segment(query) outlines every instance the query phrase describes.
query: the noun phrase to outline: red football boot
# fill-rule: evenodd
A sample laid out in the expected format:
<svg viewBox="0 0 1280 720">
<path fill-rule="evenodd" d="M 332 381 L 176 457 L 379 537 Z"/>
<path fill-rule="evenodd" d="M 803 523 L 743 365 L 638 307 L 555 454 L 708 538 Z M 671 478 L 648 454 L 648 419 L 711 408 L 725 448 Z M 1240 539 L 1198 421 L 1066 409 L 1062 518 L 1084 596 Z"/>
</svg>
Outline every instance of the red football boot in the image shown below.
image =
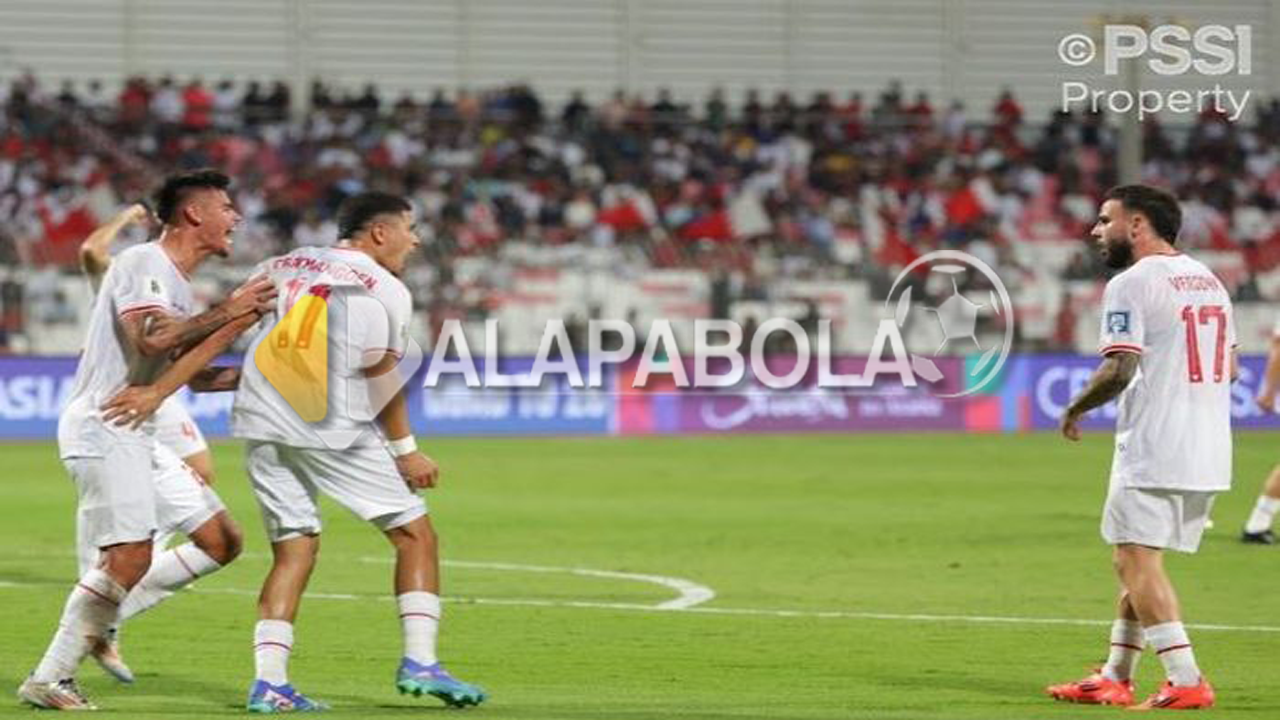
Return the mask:
<svg viewBox="0 0 1280 720">
<path fill-rule="evenodd" d="M 1066 684 L 1052 685 L 1046 688 L 1046 692 L 1056 700 L 1078 703 L 1127 706 L 1132 704 L 1134 699 L 1134 688 L 1131 680 L 1118 681 L 1107 678 L 1100 673 L 1094 673 L 1084 679 Z"/>
<path fill-rule="evenodd" d="M 1215 703 L 1215 693 L 1213 688 L 1206 679 L 1201 678 L 1201 682 L 1194 686 L 1176 686 L 1167 680 L 1162 686 L 1159 691 L 1140 704 L 1128 709 L 1132 710 L 1175 709 L 1205 709 L 1213 707 Z"/>
</svg>

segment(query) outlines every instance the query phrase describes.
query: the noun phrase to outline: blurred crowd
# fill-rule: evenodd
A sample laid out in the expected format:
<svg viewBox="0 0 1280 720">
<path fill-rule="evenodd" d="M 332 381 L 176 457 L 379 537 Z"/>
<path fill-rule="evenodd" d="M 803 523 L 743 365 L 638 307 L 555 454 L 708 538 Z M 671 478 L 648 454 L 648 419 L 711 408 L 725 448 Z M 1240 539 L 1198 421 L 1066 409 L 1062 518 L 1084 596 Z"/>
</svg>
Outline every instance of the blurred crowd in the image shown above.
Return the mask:
<svg viewBox="0 0 1280 720">
<path fill-rule="evenodd" d="M 292 246 L 332 243 L 337 237 L 332 215 L 344 196 L 378 188 L 411 196 L 423 212 L 424 252 L 417 267 L 433 281 L 427 302 L 451 302 L 452 265 L 466 257 L 502 258 L 512 245 L 613 251 L 619 263 L 703 269 L 717 277 L 733 276 L 738 293 L 760 291 L 776 273 L 822 277 L 888 274 L 937 247 L 967 249 L 997 267 L 1017 263 L 1011 248 L 1017 243 L 1086 238 L 1101 193 L 1117 181 L 1117 129 L 1102 115 L 1062 113 L 1031 120 L 1009 90 L 990 107 L 970 108 L 957 100 L 945 105 L 893 82 L 875 95 L 818 93 L 806 99 L 749 91 L 739 103 L 715 89 L 699 104 L 683 104 L 662 89 L 651 97 L 621 93 L 591 104 L 580 93 L 554 109 L 527 86 L 387 97 L 374 85 L 350 92 L 315 82 L 301 99 L 284 84 L 132 77 L 117 92 L 96 82 L 47 86 L 29 74 L 0 89 L 0 265 L 67 267 L 74 263 L 75 247 L 93 225 L 123 203 L 143 197 L 163 172 L 211 165 L 231 173 L 245 222 L 237 238 L 234 261 L 247 264 Z M 1187 128 L 1169 129 L 1152 119 L 1144 125 L 1145 178 L 1175 191 L 1185 201 L 1184 246 L 1242 252 L 1251 272 L 1268 271 L 1280 261 L 1280 100 L 1255 100 L 1252 117 L 1237 124 L 1209 111 Z M 1092 258 L 1084 252 L 1065 272 L 1096 277 Z"/>
</svg>

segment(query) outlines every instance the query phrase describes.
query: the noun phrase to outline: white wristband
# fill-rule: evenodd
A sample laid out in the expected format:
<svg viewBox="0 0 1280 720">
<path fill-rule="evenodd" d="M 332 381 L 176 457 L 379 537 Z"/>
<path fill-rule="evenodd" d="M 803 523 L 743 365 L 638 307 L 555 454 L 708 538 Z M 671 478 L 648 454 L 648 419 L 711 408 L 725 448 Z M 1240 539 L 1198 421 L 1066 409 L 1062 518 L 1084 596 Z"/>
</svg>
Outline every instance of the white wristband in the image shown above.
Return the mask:
<svg viewBox="0 0 1280 720">
<path fill-rule="evenodd" d="M 394 457 L 398 457 L 418 451 L 416 439 L 412 435 L 393 440 L 387 441 L 387 447 L 389 451 Z"/>
</svg>

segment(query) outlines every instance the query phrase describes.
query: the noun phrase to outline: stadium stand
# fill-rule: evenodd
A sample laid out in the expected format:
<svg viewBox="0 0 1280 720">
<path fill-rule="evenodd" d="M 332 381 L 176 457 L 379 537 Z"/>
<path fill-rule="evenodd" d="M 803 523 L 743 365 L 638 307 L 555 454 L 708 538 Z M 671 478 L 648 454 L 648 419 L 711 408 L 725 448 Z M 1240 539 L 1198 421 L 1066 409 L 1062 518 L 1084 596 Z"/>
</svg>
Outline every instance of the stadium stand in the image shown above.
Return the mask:
<svg viewBox="0 0 1280 720">
<path fill-rule="evenodd" d="M 49 87 L 28 73 L 0 91 L 0 218 L 4 344 L 12 351 L 73 352 L 88 294 L 72 273 L 77 242 L 122 203 L 140 197 L 162 172 L 211 164 L 236 177 L 236 199 L 246 217 L 231 263 L 202 280 L 210 296 L 239 278 L 253 263 L 292 245 L 331 243 L 336 233 L 330 218 L 342 197 L 377 187 L 411 195 L 424 212 L 425 253 L 408 273 L 423 315 L 414 332 L 427 341 L 444 318 L 499 318 L 506 328 L 534 327 L 547 317 L 563 317 L 572 326 L 593 317 L 743 317 L 766 308 L 799 318 L 810 312 L 845 320 L 838 333 L 848 351 L 866 350 L 872 331 L 850 310 L 876 303 L 900 268 L 931 248 L 963 248 L 995 266 L 1014 294 L 1022 349 L 1089 349 L 1094 330 L 1075 308 L 1097 300 L 1099 271 L 1084 244 L 1100 193 L 1116 181 L 1116 132 L 1100 114 L 1055 113 L 1037 123 L 1007 91 L 989 109 L 940 102 L 895 81 L 873 96 L 819 92 L 805 99 L 751 92 L 732 106 L 719 89 L 691 107 L 661 89 L 651 98 L 619 92 L 594 106 L 575 93 L 557 109 L 524 84 L 473 92 L 439 90 L 420 102 L 408 93 L 386 98 L 375 84 L 340 89 L 316 81 L 300 114 L 283 82 L 131 77 L 113 93 L 97 80 Z M 1188 127 L 1169 128 L 1150 118 L 1144 128 L 1145 180 L 1169 186 L 1187 201 L 1182 244 L 1210 262 L 1242 302 L 1274 298 L 1280 287 L 1280 101 L 1258 99 L 1251 122 L 1231 124 L 1209 111 Z M 514 333 L 508 351 L 531 352 L 539 335 Z M 1268 323 L 1241 312 L 1246 344 Z"/>
</svg>

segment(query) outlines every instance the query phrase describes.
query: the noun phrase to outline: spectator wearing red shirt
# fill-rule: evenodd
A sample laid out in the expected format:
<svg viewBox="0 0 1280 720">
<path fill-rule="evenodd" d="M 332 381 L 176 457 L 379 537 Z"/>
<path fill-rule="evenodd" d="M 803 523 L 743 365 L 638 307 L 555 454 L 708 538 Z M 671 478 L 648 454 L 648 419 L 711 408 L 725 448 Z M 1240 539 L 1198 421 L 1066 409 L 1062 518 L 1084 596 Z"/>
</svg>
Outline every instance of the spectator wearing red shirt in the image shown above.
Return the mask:
<svg viewBox="0 0 1280 720">
<path fill-rule="evenodd" d="M 147 81 L 139 77 L 131 77 L 126 82 L 119 97 L 120 112 L 119 117 L 121 123 L 126 126 L 137 126 L 144 122 L 148 114 L 151 94 Z"/>
<path fill-rule="evenodd" d="M 203 85 L 200 79 L 195 79 L 188 84 L 183 93 L 184 109 L 182 123 L 184 128 L 189 131 L 197 132 L 210 128 L 213 106 L 213 96 Z"/>
<path fill-rule="evenodd" d="M 1023 109 L 1015 99 L 1010 89 L 1005 88 L 1000 95 L 996 104 L 992 110 L 998 126 L 1006 129 L 1010 129 L 1020 124 L 1023 117 Z"/>
</svg>

